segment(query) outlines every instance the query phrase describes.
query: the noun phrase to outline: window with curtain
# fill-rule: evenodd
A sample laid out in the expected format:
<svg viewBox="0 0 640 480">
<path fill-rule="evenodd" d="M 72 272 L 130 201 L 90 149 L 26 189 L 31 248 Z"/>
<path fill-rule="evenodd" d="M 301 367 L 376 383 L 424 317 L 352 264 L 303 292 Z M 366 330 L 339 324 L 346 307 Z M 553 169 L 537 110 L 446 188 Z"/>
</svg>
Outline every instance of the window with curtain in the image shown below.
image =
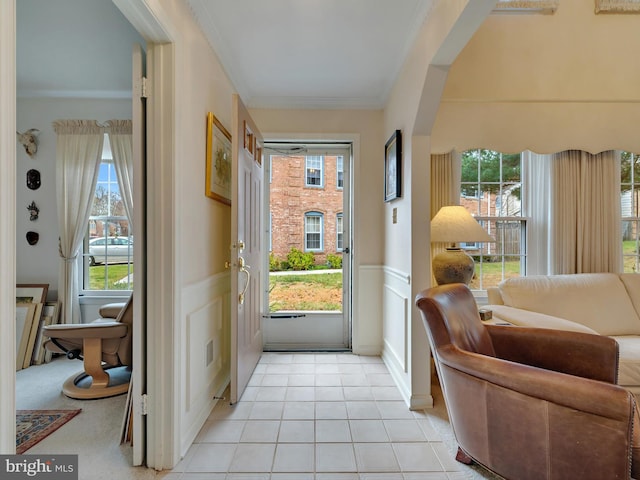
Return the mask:
<svg viewBox="0 0 640 480">
<path fill-rule="evenodd" d="M 523 214 L 526 210 L 522 193 L 523 178 L 522 173 L 522 154 L 509 154 L 483 149 L 474 149 L 463 152 L 461 156 L 461 191 L 460 204 L 470 212 L 496 242 L 488 243 L 462 243 L 461 247 L 474 258 L 476 266 L 476 274 L 470 285 L 473 290 L 485 290 L 491 286 L 495 286 L 505 278 L 524 275 L 526 271 L 526 260 L 527 256 L 526 241 L 527 220 Z"/>
<path fill-rule="evenodd" d="M 343 189 L 344 185 L 344 170 L 343 165 L 344 157 L 342 156 L 337 156 L 336 159 L 336 176 L 337 188 L 339 189 Z"/>
<path fill-rule="evenodd" d="M 639 206 L 640 194 L 640 155 L 628 152 L 621 152 L 621 187 L 620 198 L 621 202 L 623 255 L 624 272 L 635 273 L 640 272 L 640 210 Z"/>
<path fill-rule="evenodd" d="M 319 212 L 309 212 L 305 213 L 304 222 L 305 235 L 304 239 L 305 243 L 305 251 L 323 251 L 323 215 Z"/>
<path fill-rule="evenodd" d="M 105 135 L 103 154 L 99 169 L 98 178 L 92 199 L 92 204 L 84 242 L 83 259 L 83 290 L 89 291 L 93 294 L 100 291 L 133 290 L 133 244 L 134 240 L 127 214 L 121 188 L 119 184 L 108 136 Z"/>
</svg>

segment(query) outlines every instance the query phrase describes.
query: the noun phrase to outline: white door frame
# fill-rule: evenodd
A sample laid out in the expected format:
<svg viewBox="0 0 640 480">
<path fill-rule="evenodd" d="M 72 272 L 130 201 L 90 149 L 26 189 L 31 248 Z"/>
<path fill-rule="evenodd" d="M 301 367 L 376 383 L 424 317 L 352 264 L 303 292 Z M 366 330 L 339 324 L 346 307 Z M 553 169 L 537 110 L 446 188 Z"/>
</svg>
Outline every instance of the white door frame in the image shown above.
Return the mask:
<svg viewBox="0 0 640 480">
<path fill-rule="evenodd" d="M 349 251 L 349 261 L 348 268 L 343 269 L 343 275 L 350 276 L 350 290 L 343 300 L 344 315 L 348 316 L 348 320 L 345 324 L 345 328 L 351 332 L 344 332 L 345 338 L 349 338 L 349 347 L 353 347 L 357 333 L 357 327 L 354 323 L 354 305 L 357 305 L 356 292 L 352 285 L 358 285 L 356 277 L 358 273 L 359 258 L 358 251 L 354 248 L 357 231 L 357 225 L 354 219 L 358 218 L 355 212 L 357 206 L 354 200 L 358 187 L 358 176 L 354 174 L 358 170 L 360 147 L 360 134 L 333 133 L 317 134 L 283 133 L 262 133 L 266 143 L 272 143 L 287 142 L 304 144 L 305 143 L 336 143 L 351 144 L 351 153 L 349 173 L 345 180 L 349 182 L 348 191 L 350 198 L 345 200 L 349 205 L 349 213 L 343 218 L 349 223 L 350 227 L 348 243 Z M 269 283 L 268 278 L 269 266 L 268 255 L 264 257 L 265 286 L 268 288 Z M 265 208 L 264 225 L 270 225 L 269 216 L 269 209 Z M 268 195 L 269 180 L 265 179 L 265 199 Z M 268 315 L 268 302 L 264 301 L 264 315 Z M 265 297 L 268 297 L 268 293 L 264 292 Z M 270 202 L 264 202 L 267 206 Z"/>
<path fill-rule="evenodd" d="M 112 0 L 122 13 L 147 42 L 147 72 L 149 96 L 147 100 L 147 156 L 154 159 L 154 169 L 147 169 L 147 236 L 163 240 L 147 245 L 147 318 L 153 318 L 153 322 L 147 322 L 147 384 L 146 465 L 157 470 L 172 468 L 180 460 L 179 396 L 176 377 L 179 370 L 178 355 L 174 355 L 175 348 L 174 321 L 177 309 L 176 269 L 175 262 L 175 198 L 174 173 L 175 145 L 174 102 L 176 86 L 174 78 L 175 58 L 173 40 L 176 36 L 172 29 L 173 24 L 170 15 L 155 2 L 151 8 L 146 0 Z M 134 411 L 142 406 L 134 405 Z"/>
<path fill-rule="evenodd" d="M 2 0 L 0 6 L 0 165 L 3 173 L 0 177 L 0 207 L 4 213 L 0 216 L 0 376 L 3 380 L 3 388 L 0 394 L 0 454 L 15 454 L 15 358 L 15 298 L 16 266 L 15 262 L 16 230 L 15 218 L 16 204 L 16 28 L 16 0 Z"/>
</svg>

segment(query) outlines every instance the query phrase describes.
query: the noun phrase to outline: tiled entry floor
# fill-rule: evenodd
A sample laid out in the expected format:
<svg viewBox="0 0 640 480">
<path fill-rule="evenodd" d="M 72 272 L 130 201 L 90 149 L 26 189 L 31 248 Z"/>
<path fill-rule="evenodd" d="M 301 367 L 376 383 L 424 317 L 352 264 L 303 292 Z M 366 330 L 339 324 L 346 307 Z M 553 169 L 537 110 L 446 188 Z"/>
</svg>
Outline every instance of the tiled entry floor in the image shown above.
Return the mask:
<svg viewBox="0 0 640 480">
<path fill-rule="evenodd" d="M 232 406 L 225 402 L 218 403 L 183 460 L 172 472 L 158 475 L 165 480 L 451 480 L 487 478 L 455 461 L 450 447 L 444 444 L 427 412 L 411 412 L 402 399 L 386 367 L 379 357 L 366 357 L 348 354 L 322 353 L 264 353 L 240 401 Z"/>
</svg>

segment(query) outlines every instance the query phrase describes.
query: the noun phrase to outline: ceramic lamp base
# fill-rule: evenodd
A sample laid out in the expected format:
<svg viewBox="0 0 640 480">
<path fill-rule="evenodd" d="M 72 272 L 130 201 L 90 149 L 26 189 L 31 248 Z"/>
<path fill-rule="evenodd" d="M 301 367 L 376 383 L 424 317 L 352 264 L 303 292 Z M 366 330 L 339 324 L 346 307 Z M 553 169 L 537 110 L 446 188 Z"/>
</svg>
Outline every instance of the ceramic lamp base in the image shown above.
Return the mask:
<svg viewBox="0 0 640 480">
<path fill-rule="evenodd" d="M 447 248 L 446 250 L 438 254 L 434 257 L 432 262 L 433 274 L 438 285 L 457 283 L 469 284 L 474 274 L 474 262 L 472 258 L 459 248 Z"/>
</svg>

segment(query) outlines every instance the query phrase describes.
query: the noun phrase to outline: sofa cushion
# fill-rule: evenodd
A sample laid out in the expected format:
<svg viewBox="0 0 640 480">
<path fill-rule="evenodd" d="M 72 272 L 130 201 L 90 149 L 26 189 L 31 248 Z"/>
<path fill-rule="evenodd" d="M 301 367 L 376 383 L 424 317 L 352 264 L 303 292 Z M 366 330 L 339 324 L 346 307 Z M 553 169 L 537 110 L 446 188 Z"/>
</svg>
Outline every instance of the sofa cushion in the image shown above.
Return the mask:
<svg viewBox="0 0 640 480">
<path fill-rule="evenodd" d="M 620 274 L 620 278 L 624 285 L 638 316 L 640 317 L 640 274 L 634 273 L 624 273 Z"/>
<path fill-rule="evenodd" d="M 603 335 L 640 335 L 640 320 L 623 284 L 618 275 L 609 273 L 598 273 L 594 274 L 584 274 L 516 277 L 504 280 L 499 286 L 505 305 L 558 317 L 582 324 Z"/>
<path fill-rule="evenodd" d="M 596 331 L 582 324 L 557 317 L 552 316 L 537 312 L 533 312 L 503 305 L 490 305 L 486 308 L 492 309 L 494 319 L 499 319 L 514 325 L 538 328 L 543 328 L 579 332 L 593 334 L 599 334 Z"/>
<path fill-rule="evenodd" d="M 613 338 L 618 342 L 619 348 L 619 359 L 618 384 L 624 386 L 636 386 L 640 385 L 640 336 L 614 336 Z"/>
</svg>

